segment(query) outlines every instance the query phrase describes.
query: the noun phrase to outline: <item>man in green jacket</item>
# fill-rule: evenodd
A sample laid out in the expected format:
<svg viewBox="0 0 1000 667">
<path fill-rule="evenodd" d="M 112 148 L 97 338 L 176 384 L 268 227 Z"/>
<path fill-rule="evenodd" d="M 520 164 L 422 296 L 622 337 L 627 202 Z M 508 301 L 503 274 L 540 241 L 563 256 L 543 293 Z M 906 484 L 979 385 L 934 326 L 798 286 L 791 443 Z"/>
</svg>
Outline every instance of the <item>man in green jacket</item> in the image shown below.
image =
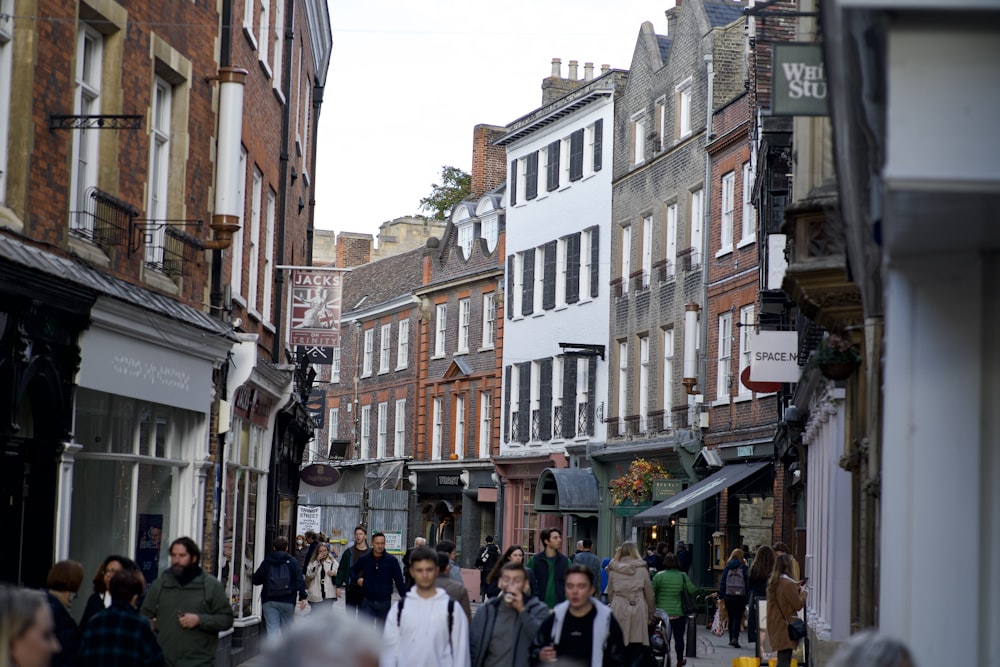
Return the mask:
<svg viewBox="0 0 1000 667">
<path fill-rule="evenodd" d="M 172 566 L 159 576 L 152 585 L 142 605 L 141 613 L 150 618 L 164 652 L 167 667 L 214 667 L 219 632 L 229 629 L 233 624 L 233 612 L 222 583 L 215 578 L 203 572 L 200 566 L 200 549 L 191 538 L 181 537 L 171 543 L 169 551 Z"/>
</svg>

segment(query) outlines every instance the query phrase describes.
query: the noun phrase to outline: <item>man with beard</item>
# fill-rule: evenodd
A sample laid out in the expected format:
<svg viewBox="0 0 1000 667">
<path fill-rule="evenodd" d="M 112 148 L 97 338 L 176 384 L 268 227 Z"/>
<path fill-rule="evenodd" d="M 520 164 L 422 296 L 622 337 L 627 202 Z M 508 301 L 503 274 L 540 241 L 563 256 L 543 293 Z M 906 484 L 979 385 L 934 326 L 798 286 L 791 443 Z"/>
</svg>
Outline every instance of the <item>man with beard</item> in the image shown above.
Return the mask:
<svg viewBox="0 0 1000 667">
<path fill-rule="evenodd" d="M 407 594 L 399 562 L 395 557 L 385 552 L 386 538 L 385 533 L 377 532 L 372 537 L 372 549 L 351 565 L 351 578 L 361 587 L 363 599 L 360 610 L 374 619 L 383 624 L 390 608 L 393 584 L 401 597 Z"/>
<path fill-rule="evenodd" d="M 233 624 L 233 612 L 222 582 L 204 573 L 200 566 L 200 548 L 189 537 L 181 537 L 172 542 L 169 549 L 171 567 L 156 579 L 142 603 L 141 613 L 150 619 L 163 649 L 167 667 L 182 665 L 186 667 L 213 667 L 219 632 L 229 629 Z"/>
<path fill-rule="evenodd" d="M 367 541 L 367 529 L 362 525 L 358 525 L 354 531 L 354 545 L 349 545 L 343 550 L 337 572 L 336 585 L 339 590 L 338 596 L 343 596 L 350 615 L 355 615 L 357 610 L 361 605 L 363 598 L 362 589 L 352 572 L 352 565 L 369 552 Z"/>
</svg>

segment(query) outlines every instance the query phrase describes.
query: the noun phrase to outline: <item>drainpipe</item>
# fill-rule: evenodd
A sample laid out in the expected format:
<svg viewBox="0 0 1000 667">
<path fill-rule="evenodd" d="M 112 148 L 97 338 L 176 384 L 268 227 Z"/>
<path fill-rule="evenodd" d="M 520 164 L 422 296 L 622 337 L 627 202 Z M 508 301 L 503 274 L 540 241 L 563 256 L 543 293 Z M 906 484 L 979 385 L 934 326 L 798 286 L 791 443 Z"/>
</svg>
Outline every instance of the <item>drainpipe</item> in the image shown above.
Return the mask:
<svg viewBox="0 0 1000 667">
<path fill-rule="evenodd" d="M 710 278 L 709 273 L 710 250 L 709 246 L 710 234 L 710 222 L 711 160 L 707 147 L 714 136 L 713 125 L 713 111 L 714 77 L 713 56 L 707 53 L 704 57 L 707 71 L 706 124 L 705 139 L 706 143 L 705 160 L 705 170 L 703 191 L 702 268 L 703 279 L 702 288 L 702 323 L 700 340 L 701 350 L 701 365 L 699 383 L 702 406 L 705 397 L 707 378 L 707 362 L 708 318 L 707 297 Z M 699 411 L 699 434 L 700 430 L 700 409 Z"/>
<path fill-rule="evenodd" d="M 286 102 L 282 108 L 280 163 L 278 197 L 278 216 L 276 233 L 277 239 L 276 266 L 285 265 L 285 244 L 288 189 L 290 112 L 291 108 L 290 87 L 292 56 L 294 38 L 295 0 L 287 0 L 286 5 L 283 47 L 282 80 L 282 93 Z M 275 272 L 274 305 L 273 316 L 275 331 L 272 347 L 272 363 L 280 363 L 283 321 L 284 270 L 276 267 Z"/>
</svg>

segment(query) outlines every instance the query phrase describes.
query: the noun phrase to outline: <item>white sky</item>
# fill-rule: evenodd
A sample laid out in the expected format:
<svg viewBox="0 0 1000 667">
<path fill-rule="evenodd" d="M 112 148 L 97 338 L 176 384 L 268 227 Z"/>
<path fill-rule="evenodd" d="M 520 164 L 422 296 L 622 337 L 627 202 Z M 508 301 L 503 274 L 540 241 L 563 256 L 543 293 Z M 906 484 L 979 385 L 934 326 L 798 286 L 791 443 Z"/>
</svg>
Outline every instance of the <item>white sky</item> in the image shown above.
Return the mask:
<svg viewBox="0 0 1000 667">
<path fill-rule="evenodd" d="M 641 23 L 650 20 L 658 34 L 666 33 L 665 9 L 674 6 L 673 0 L 509 0 L 500 3 L 472 0 L 329 0 L 334 47 L 320 116 L 316 186 L 316 228 L 375 233 L 382 222 L 419 212 L 419 200 L 429 194 L 433 183 L 439 183 L 443 164 L 470 171 L 473 127 L 480 122 L 503 126 L 541 106 L 541 81 L 551 73 L 551 59 L 560 57 L 565 78 L 570 60 L 579 60 L 579 77 L 586 62 L 628 70 Z"/>
</svg>

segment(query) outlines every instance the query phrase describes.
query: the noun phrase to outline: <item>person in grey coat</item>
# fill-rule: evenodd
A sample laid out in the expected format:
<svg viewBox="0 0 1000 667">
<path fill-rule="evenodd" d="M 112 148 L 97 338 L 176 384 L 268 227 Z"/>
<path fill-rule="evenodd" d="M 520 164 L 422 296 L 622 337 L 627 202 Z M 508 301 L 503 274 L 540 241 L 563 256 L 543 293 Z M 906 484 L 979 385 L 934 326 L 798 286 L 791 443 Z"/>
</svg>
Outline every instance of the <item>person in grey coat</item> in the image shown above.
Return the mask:
<svg viewBox="0 0 1000 667">
<path fill-rule="evenodd" d="M 469 633 L 471 661 L 471 667 L 518 667 L 528 664 L 532 641 L 542 624 L 549 615 L 549 608 L 536 597 L 529 595 L 527 570 L 521 563 L 509 562 L 501 567 L 499 583 L 500 594 L 490 599 L 481 606 L 473 618 Z"/>
<path fill-rule="evenodd" d="M 588 538 L 581 540 L 582 545 L 582 549 L 575 554 L 572 560 L 573 564 L 583 565 L 589 568 L 594 574 L 595 581 L 600 581 L 601 577 L 601 563 L 599 558 L 592 551 L 593 541 Z"/>
</svg>

